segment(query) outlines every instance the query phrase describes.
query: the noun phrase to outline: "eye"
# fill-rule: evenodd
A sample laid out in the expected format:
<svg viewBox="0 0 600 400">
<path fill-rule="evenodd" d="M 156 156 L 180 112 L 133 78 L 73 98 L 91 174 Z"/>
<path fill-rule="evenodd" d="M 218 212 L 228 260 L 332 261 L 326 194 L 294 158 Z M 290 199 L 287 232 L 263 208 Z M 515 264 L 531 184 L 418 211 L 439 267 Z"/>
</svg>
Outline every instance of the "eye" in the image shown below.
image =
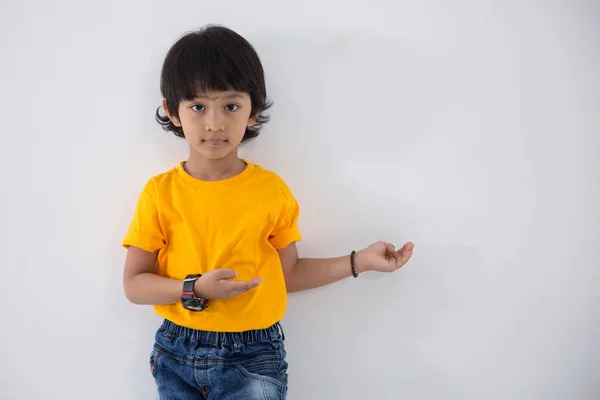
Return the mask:
<svg viewBox="0 0 600 400">
<path fill-rule="evenodd" d="M 192 110 L 200 112 L 200 111 L 204 111 L 205 109 L 206 108 L 202 105 L 194 105 L 190 108 L 192 108 Z"/>
<path fill-rule="evenodd" d="M 240 108 L 239 107 L 239 106 L 235 104 L 230 104 L 225 107 L 225 110 L 229 112 L 233 112 Z"/>
</svg>

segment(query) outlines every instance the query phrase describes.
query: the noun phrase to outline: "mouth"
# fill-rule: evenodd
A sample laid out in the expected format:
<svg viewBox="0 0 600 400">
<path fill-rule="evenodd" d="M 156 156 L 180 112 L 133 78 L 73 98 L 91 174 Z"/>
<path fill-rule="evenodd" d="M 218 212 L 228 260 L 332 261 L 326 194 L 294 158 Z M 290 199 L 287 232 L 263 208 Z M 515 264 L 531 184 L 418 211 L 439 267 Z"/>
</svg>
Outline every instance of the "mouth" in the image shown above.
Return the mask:
<svg viewBox="0 0 600 400">
<path fill-rule="evenodd" d="M 220 139 L 215 138 L 211 139 L 206 139 L 202 140 L 202 142 L 212 146 L 219 146 L 224 144 L 228 142 L 226 139 Z"/>
</svg>

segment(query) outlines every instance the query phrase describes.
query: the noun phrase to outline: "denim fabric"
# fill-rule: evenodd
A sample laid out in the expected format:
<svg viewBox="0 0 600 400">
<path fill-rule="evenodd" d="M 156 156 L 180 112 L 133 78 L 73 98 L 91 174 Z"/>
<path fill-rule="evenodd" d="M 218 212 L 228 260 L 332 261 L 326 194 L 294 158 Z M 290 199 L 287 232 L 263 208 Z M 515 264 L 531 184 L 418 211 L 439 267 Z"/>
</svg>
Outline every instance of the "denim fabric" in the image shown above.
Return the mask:
<svg viewBox="0 0 600 400">
<path fill-rule="evenodd" d="M 191 400 L 195 399 L 212 400 L 252 400 L 256 399 L 266 400 L 285 399 L 287 391 L 287 363 L 283 332 L 279 323 L 267 329 L 235 333 L 224 333 L 201 331 L 179 326 L 166 320 L 157 331 L 153 350 L 150 357 L 150 369 L 157 385 L 158 400 Z"/>
</svg>

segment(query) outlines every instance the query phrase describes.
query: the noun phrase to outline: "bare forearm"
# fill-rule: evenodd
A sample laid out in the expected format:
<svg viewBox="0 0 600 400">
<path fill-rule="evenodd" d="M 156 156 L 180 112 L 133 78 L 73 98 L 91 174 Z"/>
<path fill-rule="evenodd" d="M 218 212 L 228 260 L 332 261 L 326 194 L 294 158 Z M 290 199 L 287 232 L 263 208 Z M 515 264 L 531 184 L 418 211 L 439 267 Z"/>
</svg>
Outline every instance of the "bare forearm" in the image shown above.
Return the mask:
<svg viewBox="0 0 600 400">
<path fill-rule="evenodd" d="M 324 286 L 352 276 L 350 255 L 333 258 L 300 258 L 297 262 L 290 270 L 286 277 L 287 292 L 295 292 Z M 362 254 L 359 252 L 355 254 L 355 269 L 357 273 L 362 271 L 363 265 Z"/>
<path fill-rule="evenodd" d="M 135 275 L 129 278 L 125 283 L 124 288 L 127 299 L 133 303 L 138 304 L 152 305 L 171 304 L 178 302 L 181 298 L 183 281 L 179 280 L 167 278 L 151 273 L 146 272 Z"/>
</svg>

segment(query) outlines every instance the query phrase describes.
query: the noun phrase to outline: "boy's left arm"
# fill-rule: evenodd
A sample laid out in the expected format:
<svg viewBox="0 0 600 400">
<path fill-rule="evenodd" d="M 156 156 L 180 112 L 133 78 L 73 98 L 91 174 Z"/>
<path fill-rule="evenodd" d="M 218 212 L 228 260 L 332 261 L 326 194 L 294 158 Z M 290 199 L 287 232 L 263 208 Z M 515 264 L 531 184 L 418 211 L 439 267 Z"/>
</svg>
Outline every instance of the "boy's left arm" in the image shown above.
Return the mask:
<svg viewBox="0 0 600 400">
<path fill-rule="evenodd" d="M 350 255 L 333 258 L 299 258 L 295 242 L 278 251 L 282 265 L 288 293 L 295 292 L 327 285 L 346 278 L 352 276 Z M 400 268 L 408 262 L 412 255 L 414 247 L 414 243 L 408 242 L 401 249 L 396 250 L 393 244 L 382 242 L 376 242 L 366 248 L 355 253 L 355 272 L 359 274 L 367 271 L 392 272 Z"/>
</svg>

